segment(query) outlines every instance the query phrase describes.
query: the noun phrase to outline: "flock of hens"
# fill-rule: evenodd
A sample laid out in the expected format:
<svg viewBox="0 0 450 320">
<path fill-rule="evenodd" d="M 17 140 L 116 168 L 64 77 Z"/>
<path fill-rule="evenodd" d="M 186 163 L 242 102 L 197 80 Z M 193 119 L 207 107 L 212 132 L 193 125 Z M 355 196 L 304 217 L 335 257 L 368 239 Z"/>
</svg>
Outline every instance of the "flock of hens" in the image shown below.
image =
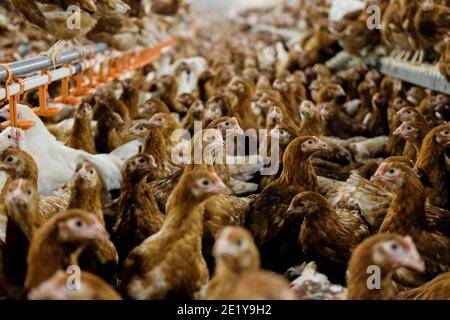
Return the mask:
<svg viewBox="0 0 450 320">
<path fill-rule="evenodd" d="M 212 300 L 261 299 L 291 300 L 300 299 L 450 299 L 450 96 L 385 76 L 363 64 L 342 70 L 331 70 L 324 63 L 343 49 L 358 56 L 382 50 L 397 60 L 439 65 L 443 74 L 450 77 L 450 2 L 446 0 L 366 0 L 360 9 L 341 15 L 339 20 L 328 19 L 333 6 L 325 0 L 291 2 L 268 9 L 248 9 L 231 21 L 199 12 L 182 0 L 10 0 L 0 5 L 0 58 L 4 63 L 41 53 L 49 48 L 51 41 L 58 41 L 46 54 L 56 57 L 67 46 L 75 48 L 90 41 L 103 41 L 120 51 L 156 43 L 162 33 L 179 32 L 177 46 L 164 48 L 156 62 L 100 87 L 75 107 L 63 106 L 57 116 L 41 119 L 30 109 L 39 105 L 37 90 L 27 91 L 17 106 L 18 118 L 36 122 L 30 130 L 8 127 L 0 133 L 0 178 L 2 186 L 0 207 L 0 299 L 116 300 L 123 299 L 207 299 Z M 252 30 L 252 25 L 263 22 L 306 30 L 302 38 L 289 43 L 281 36 Z M 81 7 L 82 29 L 67 29 L 63 15 L 71 4 Z M 378 4 L 383 15 L 380 29 L 367 30 L 367 6 Z M 246 137 L 245 148 L 228 150 L 225 146 L 236 137 Z M 48 86 L 51 98 L 61 95 L 59 82 Z M 183 162 L 173 156 L 185 149 L 193 158 Z M 0 116 L 9 120 L 9 103 L 1 103 Z M 270 175 L 262 174 L 269 166 L 277 169 Z M 200 147 L 202 161 L 193 161 Z"/>
</svg>

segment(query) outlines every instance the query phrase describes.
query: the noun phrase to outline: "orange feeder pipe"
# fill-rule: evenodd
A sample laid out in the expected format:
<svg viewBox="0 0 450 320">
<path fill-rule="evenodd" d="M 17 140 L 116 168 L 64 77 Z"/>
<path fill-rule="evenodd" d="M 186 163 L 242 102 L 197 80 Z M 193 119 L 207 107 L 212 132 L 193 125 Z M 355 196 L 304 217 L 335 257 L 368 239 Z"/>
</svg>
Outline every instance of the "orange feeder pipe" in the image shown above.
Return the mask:
<svg viewBox="0 0 450 320">
<path fill-rule="evenodd" d="M 0 67 L 3 67 L 7 72 L 8 76 L 5 82 L 5 87 L 6 99 L 8 99 L 9 105 L 9 111 L 10 119 L 0 124 L 0 127 L 5 128 L 10 126 L 19 128 L 23 130 L 27 130 L 34 126 L 35 122 L 31 120 L 19 120 L 17 112 L 17 103 L 20 97 L 24 91 L 24 85 L 21 79 L 16 79 L 20 86 L 20 90 L 19 94 L 15 95 L 10 95 L 9 90 L 9 86 L 12 82 L 13 77 L 12 76 L 12 72 L 10 68 L 5 64 L 0 64 Z"/>
<path fill-rule="evenodd" d="M 39 87 L 39 107 L 37 108 L 33 108 L 34 113 L 39 116 L 44 117 L 50 117 L 55 115 L 59 113 L 60 112 L 60 108 L 54 107 L 48 107 L 47 97 L 48 89 L 48 85 L 52 82 L 51 75 L 47 72 L 49 71 L 43 71 L 42 73 L 46 75 L 47 75 L 48 79 L 47 83 Z"/>
<path fill-rule="evenodd" d="M 66 65 L 66 67 L 70 70 L 70 74 L 69 76 L 62 79 L 61 80 L 61 90 L 62 94 L 61 96 L 56 98 L 55 101 L 59 103 L 70 105 L 75 105 L 79 103 L 80 99 L 76 97 L 72 96 L 69 95 L 69 85 L 70 77 L 73 75 L 72 70 L 70 65 Z"/>
</svg>

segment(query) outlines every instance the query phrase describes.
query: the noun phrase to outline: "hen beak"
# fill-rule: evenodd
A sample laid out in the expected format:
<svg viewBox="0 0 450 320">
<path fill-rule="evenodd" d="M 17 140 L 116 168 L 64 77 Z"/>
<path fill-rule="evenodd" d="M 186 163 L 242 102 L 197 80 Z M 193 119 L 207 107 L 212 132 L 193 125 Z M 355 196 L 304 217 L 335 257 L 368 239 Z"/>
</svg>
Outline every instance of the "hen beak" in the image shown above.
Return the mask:
<svg viewBox="0 0 450 320">
<path fill-rule="evenodd" d="M 84 166 L 76 173 L 76 176 L 84 180 L 85 180 L 89 179 L 89 175 L 87 170 L 86 170 Z"/>
<path fill-rule="evenodd" d="M 233 82 L 232 82 L 228 85 L 228 89 L 230 89 L 232 91 L 237 91 L 239 89 L 237 85 L 238 84 L 236 84 Z"/>
<path fill-rule="evenodd" d="M 231 194 L 231 191 L 217 175 L 216 175 L 217 177 L 216 182 L 210 185 L 209 189 L 208 187 L 208 192 L 211 194 Z"/>
<path fill-rule="evenodd" d="M 401 131 L 401 127 L 396 128 L 393 132 L 393 135 L 400 135 L 402 130 Z"/>
<path fill-rule="evenodd" d="M 153 157 L 152 157 L 150 162 L 148 168 L 153 171 L 153 170 L 157 170 L 158 168 L 157 164 L 156 163 L 156 162 Z"/>
<path fill-rule="evenodd" d="M 403 108 L 402 108 L 395 113 L 395 117 L 401 120 L 403 119 L 401 119 L 402 113 Z"/>
<path fill-rule="evenodd" d="M 297 208 L 291 203 L 286 212 L 290 214 L 300 213 L 300 210 Z"/>
<path fill-rule="evenodd" d="M 372 182 L 384 180 L 382 178 L 382 174 L 379 172 L 377 171 L 371 176 L 370 181 Z"/>
<path fill-rule="evenodd" d="M 315 148 L 314 147 L 314 151 L 328 150 L 326 149 L 328 149 L 328 145 L 325 143 L 319 140 Z"/>
<path fill-rule="evenodd" d="M 346 97 L 346 92 L 341 88 L 339 88 L 336 92 L 336 97 Z"/>
<path fill-rule="evenodd" d="M 229 256 L 235 256 L 237 252 L 236 251 L 233 245 L 230 244 L 229 241 L 228 241 L 224 239 L 218 239 L 215 244 L 215 254 L 220 257 Z"/>
<path fill-rule="evenodd" d="M 373 182 L 379 181 L 388 184 L 392 184 L 393 182 L 384 175 L 384 172 L 376 171 L 374 175 L 370 178 L 370 181 Z"/>
<path fill-rule="evenodd" d="M 127 130 L 125 132 L 126 135 L 129 135 L 134 137 L 136 134 L 136 132 L 133 127 L 131 128 L 130 128 Z"/>
<path fill-rule="evenodd" d="M 411 237 L 407 235 L 404 239 L 404 240 L 408 247 L 408 250 L 406 255 L 402 257 L 401 261 L 404 266 L 420 272 L 424 272 L 426 268 L 424 260 L 421 258 L 419 253 Z"/>
<path fill-rule="evenodd" d="M 322 142 L 321 141 L 320 147 L 323 149 L 327 149 L 328 147 L 328 145 L 326 143 Z"/>
<path fill-rule="evenodd" d="M 7 194 L 6 198 L 8 202 L 9 202 L 14 206 L 18 208 L 22 208 L 26 207 L 26 203 L 24 200 L 24 194 L 20 188 L 18 188 Z"/>
<path fill-rule="evenodd" d="M 91 223 L 89 227 L 86 231 L 84 235 L 87 239 L 96 240 L 108 240 L 109 238 L 109 234 L 94 214 L 90 214 L 90 217 Z"/>
</svg>

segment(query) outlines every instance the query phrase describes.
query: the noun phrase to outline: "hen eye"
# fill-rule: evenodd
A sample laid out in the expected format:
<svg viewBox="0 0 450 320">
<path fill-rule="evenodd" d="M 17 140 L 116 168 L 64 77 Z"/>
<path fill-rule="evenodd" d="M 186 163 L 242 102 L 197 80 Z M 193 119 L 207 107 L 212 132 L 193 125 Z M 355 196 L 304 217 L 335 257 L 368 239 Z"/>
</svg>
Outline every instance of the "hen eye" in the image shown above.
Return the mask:
<svg viewBox="0 0 450 320">
<path fill-rule="evenodd" d="M 312 139 L 311 141 L 310 139 L 308 142 L 309 145 L 312 145 L 313 143 Z"/>
<path fill-rule="evenodd" d="M 396 251 L 398 248 L 398 244 L 396 243 L 392 243 L 390 247 L 393 251 Z"/>
<path fill-rule="evenodd" d="M 209 180 L 205 179 L 204 178 L 201 182 L 202 185 L 204 186 L 208 186 L 210 184 Z"/>
<path fill-rule="evenodd" d="M 412 127 L 408 126 L 406 129 L 409 131 L 413 130 L 412 129 Z"/>
<path fill-rule="evenodd" d="M 225 122 L 224 124 L 225 126 L 229 126 L 230 125 L 229 122 Z"/>
<path fill-rule="evenodd" d="M 94 174 L 94 170 L 90 170 L 89 172 L 92 176 Z"/>
<path fill-rule="evenodd" d="M 392 175 L 395 174 L 396 170 L 392 168 L 387 171 L 388 173 L 388 174 Z"/>
<path fill-rule="evenodd" d="M 13 162 L 14 160 L 15 159 L 11 156 L 10 156 L 5 160 L 8 162 Z"/>
<path fill-rule="evenodd" d="M 138 161 L 141 165 L 142 164 L 145 162 L 145 159 L 141 157 L 141 158 L 138 159 Z"/>
<path fill-rule="evenodd" d="M 447 136 L 449 136 L 450 135 L 450 131 L 448 130 L 445 131 L 444 132 L 443 130 L 442 135 Z"/>
<path fill-rule="evenodd" d="M 27 192 L 28 195 L 31 195 L 32 194 L 32 190 L 30 189 L 28 189 Z"/>
<path fill-rule="evenodd" d="M 9 133 L 8 135 L 8 139 L 11 139 L 11 135 Z"/>
<path fill-rule="evenodd" d="M 75 226 L 78 228 L 82 227 L 83 226 L 83 222 L 80 220 L 76 220 L 75 222 Z"/>
<path fill-rule="evenodd" d="M 243 240 L 239 239 L 236 241 L 236 245 L 239 247 L 243 246 L 242 245 L 242 241 Z"/>
</svg>

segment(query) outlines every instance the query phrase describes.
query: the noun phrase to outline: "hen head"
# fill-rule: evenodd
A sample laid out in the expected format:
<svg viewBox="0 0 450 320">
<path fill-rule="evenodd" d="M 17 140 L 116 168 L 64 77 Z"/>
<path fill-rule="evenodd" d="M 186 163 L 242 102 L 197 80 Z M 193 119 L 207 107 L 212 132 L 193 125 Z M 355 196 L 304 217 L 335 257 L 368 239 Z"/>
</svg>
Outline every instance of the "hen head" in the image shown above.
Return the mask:
<svg viewBox="0 0 450 320">
<path fill-rule="evenodd" d="M 17 175 L 21 175 L 27 171 L 33 170 L 37 173 L 37 168 L 36 164 L 31 156 L 27 153 L 19 149 L 15 148 L 8 148 L 0 153 L 0 170 L 3 171 L 12 176 Z"/>
<path fill-rule="evenodd" d="M 227 117 L 221 117 L 213 121 L 209 124 L 207 128 L 210 129 L 217 129 L 221 131 L 223 136 L 228 136 L 226 135 L 239 132 L 243 132 L 240 126 L 236 117 L 231 117 L 225 116 Z"/>
<path fill-rule="evenodd" d="M 282 79 L 276 79 L 273 84 L 273 88 L 278 91 L 284 93 L 290 92 L 289 91 L 290 87 L 288 82 Z"/>
<path fill-rule="evenodd" d="M 75 112 L 74 117 L 77 119 L 85 119 L 92 120 L 93 116 L 93 109 L 91 105 L 87 103 L 84 103 L 80 105 Z"/>
<path fill-rule="evenodd" d="M 408 107 L 413 108 L 413 106 L 405 99 L 401 97 L 396 97 L 393 102 L 392 104 L 392 108 L 396 111 L 400 111 L 403 108 Z"/>
<path fill-rule="evenodd" d="M 144 113 L 150 116 L 150 117 L 157 113 L 169 113 L 169 109 L 167 107 L 161 100 L 157 99 L 148 99 L 139 109 L 139 113 Z"/>
<path fill-rule="evenodd" d="M 192 114 L 194 118 L 195 119 L 200 120 L 204 117 L 203 116 L 205 108 L 203 102 L 201 101 L 196 101 L 191 105 L 190 109 L 192 110 Z"/>
<path fill-rule="evenodd" d="M 375 235 L 366 239 L 354 249 L 350 263 L 351 267 L 352 266 L 362 261 L 356 261 L 362 259 L 371 264 L 379 266 L 383 270 L 395 270 L 401 267 L 405 267 L 420 271 L 424 271 L 425 267 L 425 263 L 420 256 L 414 243 L 410 236 L 402 236 L 390 233 L 383 233 L 381 234 Z"/>
<path fill-rule="evenodd" d="M 213 247 L 213 254 L 218 264 L 224 264 L 229 269 L 238 273 L 240 272 L 257 270 L 260 265 L 259 253 L 254 243 L 252 235 L 246 230 L 240 227 L 227 226 L 221 231 Z"/>
<path fill-rule="evenodd" d="M 145 140 L 150 129 L 148 128 L 151 126 L 146 123 L 142 122 L 138 122 L 126 131 L 126 133 L 139 140 L 142 142 Z"/>
<path fill-rule="evenodd" d="M 272 106 L 269 111 L 267 115 L 267 123 L 270 124 L 274 125 L 274 126 L 280 123 L 282 123 L 281 122 L 283 118 L 283 114 L 280 108 L 276 106 Z"/>
<path fill-rule="evenodd" d="M 328 84 L 320 89 L 318 96 L 321 102 L 327 102 L 331 101 L 335 99 L 341 99 L 346 97 L 346 93 L 340 85 L 334 84 Z"/>
<path fill-rule="evenodd" d="M 413 107 L 403 107 L 403 108 L 399 110 L 396 114 L 396 116 L 399 120 L 403 122 L 406 121 L 416 121 L 420 119 L 421 115 L 420 111 L 417 108 Z"/>
<path fill-rule="evenodd" d="M 376 93 L 377 87 L 376 83 L 372 80 L 368 79 L 364 79 L 358 86 L 358 92 L 360 96 L 367 95 L 373 96 Z"/>
<path fill-rule="evenodd" d="M 321 79 L 329 79 L 331 76 L 331 71 L 323 64 L 317 63 L 312 67 L 312 71 L 316 78 Z"/>
<path fill-rule="evenodd" d="M 371 181 L 379 181 L 385 185 L 394 192 L 401 190 L 403 187 L 408 186 L 414 185 L 421 184 L 419 177 L 416 170 L 407 164 L 400 162 L 385 162 L 380 165 L 375 173 L 371 178 Z"/>
<path fill-rule="evenodd" d="M 107 128 L 111 130 L 113 129 L 120 128 L 122 125 L 123 127 L 124 122 L 122 118 L 118 113 L 114 112 L 107 112 L 107 113 L 103 115 L 101 120 L 103 120 Z"/>
<path fill-rule="evenodd" d="M 97 187 L 101 183 L 99 175 L 96 168 L 92 163 L 88 162 L 78 163 L 74 174 L 73 181 L 75 184 L 83 189 L 92 189 Z"/>
<path fill-rule="evenodd" d="M 265 93 L 263 93 L 256 101 L 256 106 L 262 110 L 266 110 L 265 111 L 269 110 L 269 108 L 275 105 L 275 101 L 271 98 Z"/>
<path fill-rule="evenodd" d="M 417 106 L 421 103 L 421 101 L 427 97 L 426 89 L 425 91 L 423 88 L 417 87 L 413 86 L 415 87 L 411 87 L 407 92 L 407 100 L 414 105 Z"/>
<path fill-rule="evenodd" d="M 285 152 L 285 157 L 294 158 L 293 160 L 297 159 L 302 160 L 306 159 L 310 157 L 314 154 L 318 152 L 327 148 L 327 145 L 318 138 L 313 136 L 302 136 L 293 140 L 288 146 Z"/>
<path fill-rule="evenodd" d="M 176 99 L 176 102 L 180 104 L 186 108 L 187 111 L 192 104 L 193 104 L 196 99 L 195 98 L 192 94 L 188 93 L 183 93 L 179 95 L 178 95 Z"/>
<path fill-rule="evenodd" d="M 56 241 L 61 243 L 70 244 L 77 244 L 79 245 L 87 241 L 98 240 L 104 240 L 110 238 L 107 232 L 94 214 L 85 212 L 85 211 L 77 209 L 73 209 L 63 213 L 56 215 L 49 220 L 40 231 L 43 232 L 47 232 L 56 236 Z"/>
<path fill-rule="evenodd" d="M 389 100 L 395 98 L 401 92 L 403 88 L 403 84 L 402 81 L 395 78 L 389 77 L 384 77 L 382 81 L 380 86 L 381 92 L 384 96 L 388 97 Z"/>
<path fill-rule="evenodd" d="M 398 128 L 394 130 L 393 134 L 401 136 L 403 138 L 408 141 L 411 140 L 417 139 L 420 133 L 420 128 L 418 123 L 417 122 L 409 121 L 404 121 Z"/>
<path fill-rule="evenodd" d="M 238 77 L 234 77 L 231 81 L 228 86 L 228 89 L 234 94 L 241 99 L 251 95 L 251 87 L 249 83 L 243 79 L 242 79 Z"/>
<path fill-rule="evenodd" d="M 300 105 L 299 107 L 299 111 L 301 118 L 305 120 L 309 119 L 313 119 L 317 116 L 319 115 L 319 111 L 317 107 L 313 102 L 308 100 L 304 100 Z"/>
<path fill-rule="evenodd" d="M 304 217 L 310 216 L 330 209 L 331 208 L 329 204 L 327 199 L 318 193 L 314 192 L 302 192 L 293 198 L 288 209 L 288 212 L 298 214 Z"/>
<path fill-rule="evenodd" d="M 204 119 L 207 121 L 211 121 L 219 118 L 226 115 L 226 106 L 225 108 L 226 102 L 222 100 L 225 98 L 221 96 L 215 96 L 208 100 L 206 103 L 204 115 Z"/>
<path fill-rule="evenodd" d="M 155 172 L 158 168 L 154 158 L 150 155 L 143 153 L 134 156 L 127 160 L 124 165 L 122 171 L 122 177 L 130 179 L 131 178 L 141 179 Z"/>
<path fill-rule="evenodd" d="M 431 133 L 435 138 L 437 143 L 441 146 L 445 148 L 449 148 L 450 146 L 450 125 L 448 124 L 446 125 L 442 125 L 435 128 L 431 131 Z"/>
<path fill-rule="evenodd" d="M 171 87 L 175 82 L 175 78 L 169 75 L 163 75 L 160 79 L 158 83 L 163 86 L 162 87 L 162 88 L 167 89 Z"/>
<path fill-rule="evenodd" d="M 8 215 L 21 215 L 13 218 L 13 220 L 20 223 L 30 218 L 31 217 L 25 216 L 20 216 L 24 213 L 28 214 L 30 209 L 37 209 L 39 205 L 39 194 L 34 185 L 30 181 L 22 179 L 16 179 L 9 184 L 5 195 L 5 204 L 8 210 Z"/>
<path fill-rule="evenodd" d="M 161 113 L 157 113 L 149 120 L 148 124 L 153 125 L 163 130 L 166 130 L 172 127 L 175 121 L 171 115 L 172 114 Z"/>
<path fill-rule="evenodd" d="M 182 192 L 184 195 L 184 199 L 188 201 L 194 201 L 200 203 L 212 196 L 219 194 L 228 194 L 231 192 L 216 173 L 205 170 L 195 170 L 190 172 L 185 173 L 182 177 L 179 184 L 179 188 L 182 188 Z"/>
<path fill-rule="evenodd" d="M 16 148 L 20 149 L 25 135 L 25 132 L 21 129 L 13 127 L 7 127 L 0 135 L 0 150 L 3 150 L 7 148 Z"/>
<path fill-rule="evenodd" d="M 294 128 L 280 124 L 280 125 L 275 126 L 269 133 L 271 137 L 277 141 L 282 147 L 286 147 L 292 140 L 298 136 L 297 133 Z"/>
<path fill-rule="evenodd" d="M 384 108 L 386 105 L 387 100 L 386 99 L 381 93 L 375 93 L 372 98 L 372 106 L 380 110 L 384 109 Z"/>
</svg>

